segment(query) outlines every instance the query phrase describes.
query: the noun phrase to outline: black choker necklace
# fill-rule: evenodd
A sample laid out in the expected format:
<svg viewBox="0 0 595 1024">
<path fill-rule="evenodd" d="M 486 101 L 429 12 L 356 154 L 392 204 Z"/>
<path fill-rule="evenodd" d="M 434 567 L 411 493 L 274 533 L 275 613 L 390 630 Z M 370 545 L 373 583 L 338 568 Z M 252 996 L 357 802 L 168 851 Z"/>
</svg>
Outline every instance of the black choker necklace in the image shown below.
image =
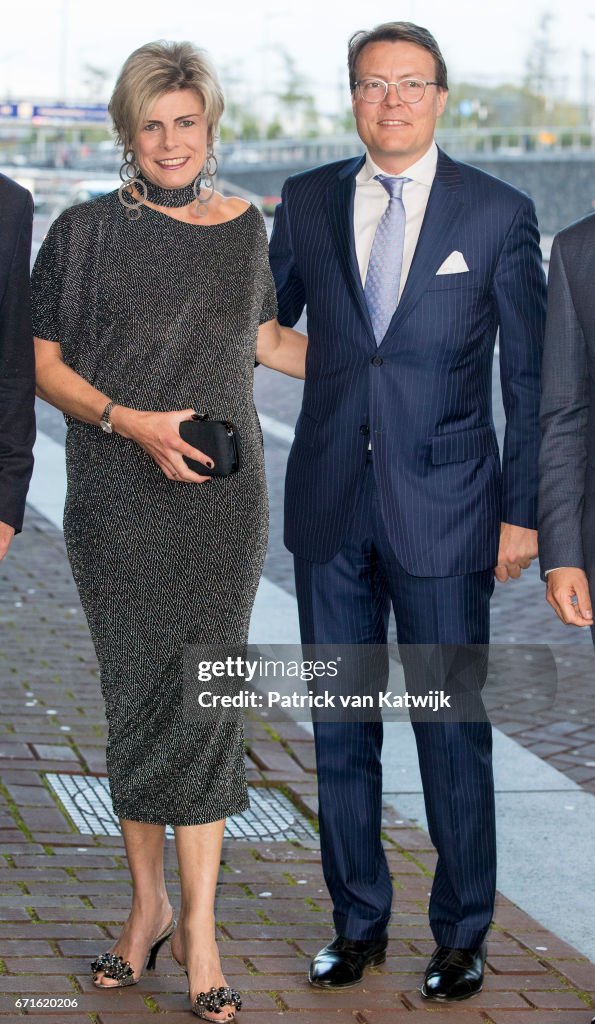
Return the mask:
<svg viewBox="0 0 595 1024">
<path fill-rule="evenodd" d="M 140 171 L 137 176 L 147 189 L 146 200 L 158 206 L 168 208 L 175 208 L 184 207 L 190 204 L 198 198 L 194 189 L 194 182 L 179 188 L 166 188 L 156 185 L 151 181 Z M 200 180 L 197 184 L 197 191 L 200 195 Z"/>
</svg>

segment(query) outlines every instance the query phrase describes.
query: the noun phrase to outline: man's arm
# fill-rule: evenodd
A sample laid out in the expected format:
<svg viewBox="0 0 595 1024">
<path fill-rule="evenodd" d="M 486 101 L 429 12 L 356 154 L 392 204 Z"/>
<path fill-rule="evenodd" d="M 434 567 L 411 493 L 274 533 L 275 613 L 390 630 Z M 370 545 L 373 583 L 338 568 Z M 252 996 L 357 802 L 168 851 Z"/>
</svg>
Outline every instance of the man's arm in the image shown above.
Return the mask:
<svg viewBox="0 0 595 1024">
<path fill-rule="evenodd" d="M 554 241 L 550 262 L 548 308 L 543 361 L 541 413 L 542 438 L 539 460 L 540 479 L 539 498 L 540 561 L 543 576 L 547 573 L 547 599 L 563 622 L 580 626 L 592 625 L 592 611 L 584 560 L 581 532 L 587 459 L 586 437 L 589 395 L 587 356 L 583 331 L 575 308 L 561 244 L 558 236 Z"/>
<path fill-rule="evenodd" d="M 539 425 L 540 373 L 546 303 L 546 284 L 539 244 L 539 235 L 533 203 L 527 199 L 518 209 L 500 254 L 494 278 L 494 292 L 499 318 L 500 374 L 506 425 L 502 462 L 502 521 L 496 577 L 502 582 L 510 577 L 517 578 L 537 554 L 537 463 L 540 432 Z"/>
<path fill-rule="evenodd" d="M 33 208 L 32 198 L 28 196 L 23 206 L 23 211 L 4 293 L 0 302 L 0 559 L 5 554 L 13 534 L 21 530 L 26 496 L 33 465 L 32 449 L 35 438 L 34 400 L 35 390 L 33 339 L 31 320 L 29 273 Z"/>
<path fill-rule="evenodd" d="M 282 189 L 282 201 L 276 208 L 269 250 L 269 258 L 277 292 L 278 308 L 278 322 L 284 326 L 293 327 L 302 314 L 305 303 L 305 289 L 295 259 L 291 234 L 288 206 L 288 183 Z"/>
</svg>

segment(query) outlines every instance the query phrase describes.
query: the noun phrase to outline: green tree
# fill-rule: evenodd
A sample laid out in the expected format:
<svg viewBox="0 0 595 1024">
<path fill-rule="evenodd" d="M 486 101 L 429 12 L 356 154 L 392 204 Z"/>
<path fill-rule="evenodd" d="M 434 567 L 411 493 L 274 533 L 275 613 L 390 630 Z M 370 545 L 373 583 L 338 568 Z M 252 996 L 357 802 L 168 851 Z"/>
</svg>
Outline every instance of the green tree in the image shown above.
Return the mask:
<svg viewBox="0 0 595 1024">
<path fill-rule="evenodd" d="M 552 83 L 551 70 L 557 52 L 551 42 L 550 26 L 555 19 L 552 11 L 546 10 L 541 13 L 535 38 L 526 56 L 525 67 L 524 85 L 529 94 L 540 96 L 546 99 L 552 94 Z"/>
<path fill-rule="evenodd" d="M 281 49 L 279 55 L 283 63 L 284 77 L 285 81 L 282 90 L 274 93 L 275 98 L 281 109 L 279 120 L 283 126 L 284 134 L 294 134 L 298 132 L 308 135 L 317 135 L 319 128 L 319 116 L 316 106 L 315 98 L 309 88 L 307 80 L 298 69 L 296 61 L 286 50 Z"/>
</svg>

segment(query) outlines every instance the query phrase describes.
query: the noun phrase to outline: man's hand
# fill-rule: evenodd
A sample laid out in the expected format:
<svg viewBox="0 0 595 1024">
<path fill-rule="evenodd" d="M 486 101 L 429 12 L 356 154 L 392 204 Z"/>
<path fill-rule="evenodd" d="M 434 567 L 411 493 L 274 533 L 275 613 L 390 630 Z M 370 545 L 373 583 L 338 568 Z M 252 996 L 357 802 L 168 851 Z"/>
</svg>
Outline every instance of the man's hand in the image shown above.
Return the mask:
<svg viewBox="0 0 595 1024">
<path fill-rule="evenodd" d="M 7 552 L 15 532 L 14 528 L 5 523 L 0 520 L 0 561 L 3 559 Z"/>
<path fill-rule="evenodd" d="M 494 571 L 496 578 L 499 582 L 506 582 L 509 578 L 518 579 L 523 569 L 528 569 L 532 561 L 538 555 L 537 532 L 538 531 L 502 522 L 500 529 L 500 539 L 497 565 Z"/>
<path fill-rule="evenodd" d="M 593 617 L 587 577 L 584 571 L 577 567 L 562 567 L 549 571 L 547 577 L 546 600 L 565 624 L 583 627 L 593 625 Z"/>
</svg>

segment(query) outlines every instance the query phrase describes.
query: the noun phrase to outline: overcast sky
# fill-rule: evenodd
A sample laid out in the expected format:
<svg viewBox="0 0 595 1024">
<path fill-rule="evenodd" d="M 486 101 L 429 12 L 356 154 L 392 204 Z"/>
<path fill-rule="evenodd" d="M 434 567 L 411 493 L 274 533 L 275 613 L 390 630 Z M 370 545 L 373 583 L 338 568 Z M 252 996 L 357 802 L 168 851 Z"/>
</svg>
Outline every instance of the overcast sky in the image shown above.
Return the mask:
<svg viewBox="0 0 595 1024">
<path fill-rule="evenodd" d="M 328 104 L 319 103 L 321 109 L 335 110 L 342 88 L 345 106 L 348 102 L 345 66 L 346 41 L 352 32 L 391 19 L 413 20 L 432 30 L 442 48 L 452 79 L 521 80 L 527 52 L 536 34 L 540 16 L 546 9 L 553 13 L 552 39 L 557 51 L 552 61 L 552 76 L 578 99 L 581 94 L 581 51 L 592 53 L 591 68 L 595 91 L 595 0 L 493 0 L 479 4 L 476 0 L 402 0 L 401 4 L 386 0 L 364 4 L 362 0 L 343 0 L 336 4 L 319 0 L 280 0 L 275 4 L 267 0 L 141 0 L 136 4 L 113 0 L 6 0 L 3 4 L 0 43 L 0 98 L 58 98 L 65 80 L 69 99 L 83 99 L 82 68 L 86 62 L 108 69 L 111 85 L 123 60 L 136 47 L 154 38 L 189 39 L 208 50 L 223 79 L 232 75 L 248 83 L 247 94 L 253 102 L 259 91 L 281 82 L 279 60 L 274 51 L 283 46 L 295 59 L 299 70 L 328 95 Z"/>
</svg>

